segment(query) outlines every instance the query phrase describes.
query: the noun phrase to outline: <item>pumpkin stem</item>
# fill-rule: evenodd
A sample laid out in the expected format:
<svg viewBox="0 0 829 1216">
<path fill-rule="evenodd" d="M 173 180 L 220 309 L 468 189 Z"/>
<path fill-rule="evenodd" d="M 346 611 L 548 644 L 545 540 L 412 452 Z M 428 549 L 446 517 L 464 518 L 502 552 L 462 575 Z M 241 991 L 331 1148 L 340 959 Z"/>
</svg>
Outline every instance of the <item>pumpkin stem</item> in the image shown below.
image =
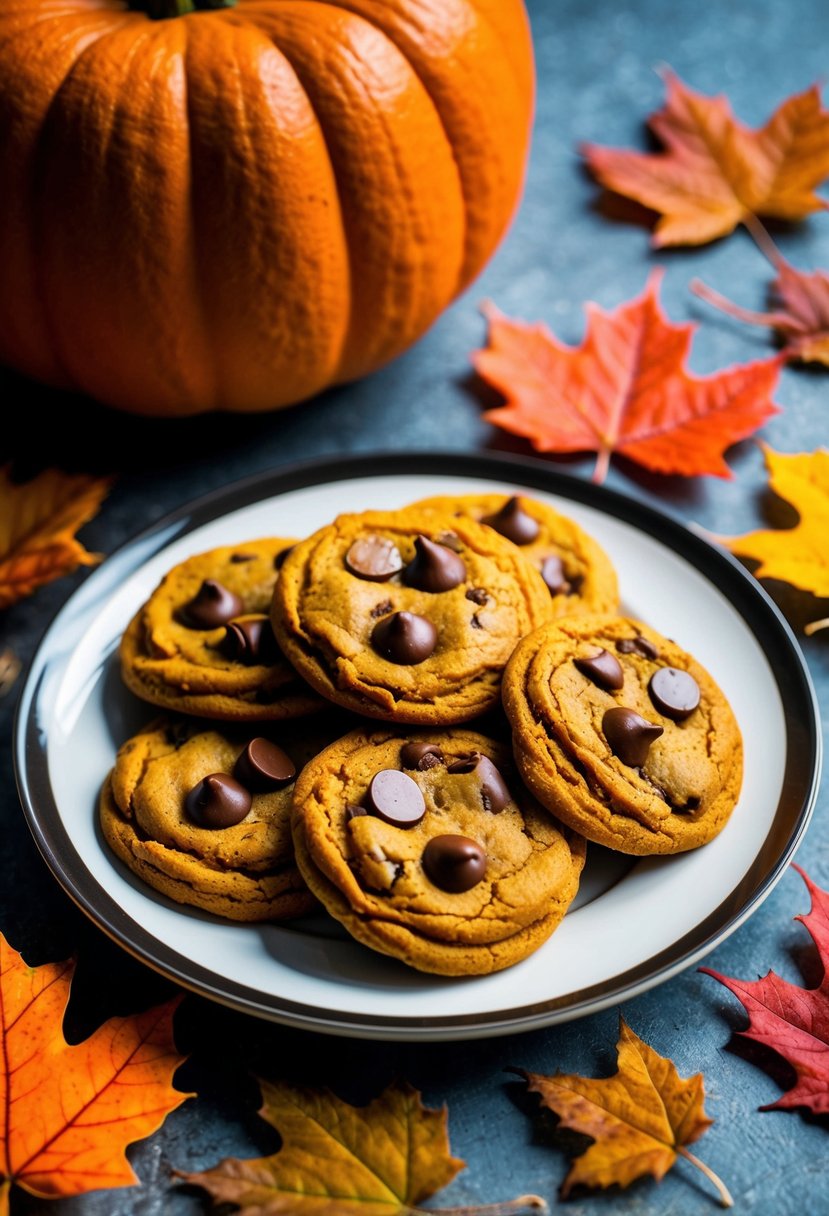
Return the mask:
<svg viewBox="0 0 829 1216">
<path fill-rule="evenodd" d="M 152 20 L 158 20 L 182 16 L 193 12 L 213 10 L 231 7 L 235 5 L 238 0 L 132 0 L 129 7 L 145 12 Z"/>
</svg>

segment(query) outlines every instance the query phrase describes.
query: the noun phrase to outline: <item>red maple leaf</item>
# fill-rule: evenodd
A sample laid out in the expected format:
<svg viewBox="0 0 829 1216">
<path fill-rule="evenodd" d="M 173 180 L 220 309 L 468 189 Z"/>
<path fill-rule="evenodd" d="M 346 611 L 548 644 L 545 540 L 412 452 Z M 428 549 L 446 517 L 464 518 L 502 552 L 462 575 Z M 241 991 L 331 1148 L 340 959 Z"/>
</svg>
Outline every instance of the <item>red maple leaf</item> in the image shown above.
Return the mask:
<svg viewBox="0 0 829 1216">
<path fill-rule="evenodd" d="M 691 289 L 700 297 L 729 315 L 750 324 L 770 327 L 778 331 L 783 340 L 783 351 L 789 358 L 829 365 L 829 272 L 818 270 L 810 273 L 797 270 L 778 255 L 774 260 L 777 276 L 770 286 L 770 295 L 774 310 L 766 313 L 751 311 L 737 305 L 697 280 L 692 281 Z"/>
<path fill-rule="evenodd" d="M 726 97 L 709 97 L 692 90 L 670 71 L 665 71 L 666 101 L 664 108 L 649 118 L 649 125 L 666 150 L 651 154 L 587 144 L 581 148 L 591 170 L 604 186 L 661 214 L 653 239 L 654 245 L 699 244 L 727 235 L 741 222 L 751 227 L 754 216 L 763 215 L 793 221 L 829 205 L 813 191 L 829 174 L 829 113 L 821 107 L 820 91 L 816 85 L 784 101 L 761 129 L 753 130 L 736 120 Z"/>
<path fill-rule="evenodd" d="M 812 938 L 825 971 L 819 987 L 806 989 L 782 979 L 772 971 L 757 981 L 741 981 L 706 968 L 700 970 L 718 980 L 738 998 L 749 1017 L 749 1027 L 737 1033 L 774 1051 L 790 1064 L 796 1075 L 796 1084 L 775 1102 L 761 1108 L 765 1110 L 805 1107 L 817 1114 L 829 1114 L 829 950 L 829 893 L 816 885 L 799 866 L 793 865 L 809 889 L 812 902 L 808 915 L 795 917 L 805 926 Z"/>
<path fill-rule="evenodd" d="M 607 313 L 594 304 L 587 304 L 588 329 L 582 345 L 572 348 L 559 341 L 543 324 L 532 325 L 508 319 L 491 305 L 484 308 L 489 324 L 488 347 L 471 356 L 479 375 L 507 398 L 507 405 L 486 411 L 484 417 L 503 429 L 530 440 L 538 451 L 558 453 L 592 451 L 599 453 L 593 480 L 602 482 L 614 451 L 656 472 L 689 476 L 708 474 L 730 479 L 732 475 L 722 455 L 727 447 L 755 432 L 778 408 L 771 400 L 782 361 L 779 356 L 722 370 L 708 377 L 695 377 L 684 368 L 696 325 L 669 323 L 657 298 L 662 272 L 654 270 L 642 295 Z"/>
</svg>

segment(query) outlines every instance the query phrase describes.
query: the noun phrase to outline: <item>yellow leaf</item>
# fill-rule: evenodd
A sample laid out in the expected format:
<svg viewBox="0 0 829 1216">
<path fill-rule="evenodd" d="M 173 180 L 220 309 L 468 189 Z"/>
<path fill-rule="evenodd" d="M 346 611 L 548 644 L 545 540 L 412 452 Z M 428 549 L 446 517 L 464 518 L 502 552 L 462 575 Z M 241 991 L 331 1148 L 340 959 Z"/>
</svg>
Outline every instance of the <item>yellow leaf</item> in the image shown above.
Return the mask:
<svg viewBox="0 0 829 1216">
<path fill-rule="evenodd" d="M 576 1074 L 541 1075 L 523 1072 L 531 1091 L 540 1094 L 543 1104 L 558 1115 L 562 1126 L 592 1137 L 595 1142 L 573 1163 L 560 1191 L 565 1199 L 574 1186 L 607 1187 L 616 1183 L 623 1188 L 647 1173 L 659 1181 L 676 1162 L 678 1152 L 700 1167 L 718 1188 L 724 1207 L 732 1204 L 723 1184 L 683 1148 L 703 1134 L 713 1121 L 704 1112 L 704 1087 L 701 1073 L 687 1079 L 680 1078 L 672 1061 L 661 1056 L 634 1034 L 622 1019 L 618 1044 L 618 1072 L 607 1079 L 584 1078 Z"/>
<path fill-rule="evenodd" d="M 770 488 L 797 510 L 800 518 L 795 528 L 759 530 L 740 537 L 719 539 L 736 554 L 758 561 L 757 577 L 779 579 L 820 597 L 829 597 L 829 547 L 826 542 L 829 531 L 829 450 L 819 449 L 811 453 L 791 454 L 778 453 L 766 445 L 764 449 Z"/>
<path fill-rule="evenodd" d="M 136 1016 L 110 1019 L 83 1042 L 69 1046 L 63 1037 L 62 1022 L 74 969 L 73 962 L 29 967 L 0 934 L 0 1214 L 7 1211 L 9 1187 L 15 1183 L 36 1196 L 53 1197 L 76 1195 L 98 1188 L 128 1186 L 138 1181 L 124 1154 L 129 1143 L 149 1135 L 188 1095 L 172 1089 L 171 1079 L 183 1058 L 176 1053 L 171 1031 L 175 1000 Z"/>
<path fill-rule="evenodd" d="M 90 553 L 75 538 L 76 531 L 96 514 L 111 484 L 111 480 L 82 475 L 69 475 L 53 469 L 44 471 L 29 482 L 19 485 L 13 484 L 7 469 L 0 469 L 0 609 L 7 607 L 33 592 L 40 586 L 74 570 L 77 566 L 95 564 L 101 557 Z"/>
</svg>

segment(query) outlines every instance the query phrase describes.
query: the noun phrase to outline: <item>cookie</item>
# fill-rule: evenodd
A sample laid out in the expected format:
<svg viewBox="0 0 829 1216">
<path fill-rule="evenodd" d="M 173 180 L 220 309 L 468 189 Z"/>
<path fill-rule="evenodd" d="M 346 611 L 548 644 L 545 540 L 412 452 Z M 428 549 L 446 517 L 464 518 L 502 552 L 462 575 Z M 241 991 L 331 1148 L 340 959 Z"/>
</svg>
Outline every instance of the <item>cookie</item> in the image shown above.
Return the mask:
<svg viewBox="0 0 829 1216">
<path fill-rule="evenodd" d="M 434 497 L 422 500 L 414 505 L 448 512 L 457 517 L 469 517 L 487 524 L 516 544 L 527 559 L 540 570 L 551 596 L 551 616 L 559 616 L 590 612 L 615 612 L 619 602 L 617 577 L 612 563 L 598 543 L 573 521 L 546 504 L 528 496 L 513 497 L 503 494 Z"/>
<path fill-rule="evenodd" d="M 318 711 L 324 704 L 301 680 L 279 651 L 267 616 L 277 576 L 277 566 L 294 541 L 280 538 L 268 538 L 220 548 L 189 558 L 172 569 L 129 624 L 120 645 L 121 678 L 138 697 L 155 705 L 197 716 L 223 720 L 255 721 L 287 719 Z"/>
<path fill-rule="evenodd" d="M 204 728 L 202 723 L 159 720 L 122 745 L 103 789 L 100 804 L 100 821 L 105 839 L 117 856 L 143 881 L 171 899 L 232 920 L 249 922 L 292 918 L 309 912 L 316 904 L 295 866 L 290 828 L 290 813 L 296 772 L 333 736 L 312 737 L 307 728 L 285 727 L 269 733 L 268 739 L 246 732 Z"/>
<path fill-rule="evenodd" d="M 640 622 L 612 615 L 572 617 L 548 624 L 522 641 L 511 659 L 504 677 L 504 707 L 512 727 L 514 754 L 523 779 L 542 804 L 568 826 L 596 842 L 630 855 L 675 854 L 707 843 L 724 827 L 737 801 L 742 781 L 742 742 L 739 727 L 725 696 L 705 669 L 681 647 Z"/>
<path fill-rule="evenodd" d="M 308 763 L 296 785 L 292 823 L 297 863 L 311 891 L 359 942 L 423 971 L 456 976 L 491 973 L 518 962 L 544 942 L 559 924 L 576 893 L 585 854 L 584 839 L 560 827 L 521 786 L 511 764 L 509 750 L 474 731 L 446 729 L 408 732 L 354 730 Z"/>
<path fill-rule="evenodd" d="M 453 519 L 431 510 L 405 510 L 344 515 L 294 547 L 286 559 L 273 596 L 272 623 L 281 648 L 305 680 L 327 699 L 371 718 L 410 724 L 455 724 L 469 720 L 498 704 L 502 671 L 517 641 L 550 617 L 550 594 L 542 579 L 510 541 L 470 519 Z"/>
</svg>

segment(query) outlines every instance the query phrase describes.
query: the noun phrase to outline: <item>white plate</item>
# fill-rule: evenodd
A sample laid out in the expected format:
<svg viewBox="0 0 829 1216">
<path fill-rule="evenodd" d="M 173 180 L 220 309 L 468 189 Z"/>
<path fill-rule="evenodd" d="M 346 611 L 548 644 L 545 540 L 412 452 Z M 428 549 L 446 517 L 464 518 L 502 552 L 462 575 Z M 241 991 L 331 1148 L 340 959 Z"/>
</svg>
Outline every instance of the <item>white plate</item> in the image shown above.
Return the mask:
<svg viewBox="0 0 829 1216">
<path fill-rule="evenodd" d="M 178 512 L 129 543 L 90 576 L 54 621 L 32 665 L 19 710 L 16 755 L 23 803 L 37 843 L 58 880 L 98 925 L 142 960 L 186 986 L 243 1010 L 289 1024 L 340 1034 L 393 1039 L 446 1039 L 493 1035 L 569 1019 L 627 999 L 698 961 L 754 911 L 781 875 L 808 823 L 820 773 L 820 736 L 815 698 L 801 655 L 788 626 L 760 587 L 734 560 L 673 520 L 617 494 L 553 473 L 542 462 L 480 456 L 398 454 L 319 462 L 240 483 Z M 634 860 L 591 846 L 580 897 L 552 938 L 525 962 L 497 975 L 455 980 L 422 975 L 353 942 L 324 916 L 286 925 L 240 926 L 187 909 L 155 894 L 114 861 L 97 831 L 97 795 L 118 746 L 149 714 L 120 684 L 115 656 L 119 638 L 132 615 L 170 567 L 192 553 L 265 535 L 305 535 L 344 511 L 396 507 L 428 495 L 524 490 L 548 502 L 583 525 L 609 553 L 619 574 L 624 610 L 680 642 L 710 670 L 733 705 L 745 742 L 745 780 L 739 804 L 722 835 L 703 849 L 674 857 Z"/>
</svg>

